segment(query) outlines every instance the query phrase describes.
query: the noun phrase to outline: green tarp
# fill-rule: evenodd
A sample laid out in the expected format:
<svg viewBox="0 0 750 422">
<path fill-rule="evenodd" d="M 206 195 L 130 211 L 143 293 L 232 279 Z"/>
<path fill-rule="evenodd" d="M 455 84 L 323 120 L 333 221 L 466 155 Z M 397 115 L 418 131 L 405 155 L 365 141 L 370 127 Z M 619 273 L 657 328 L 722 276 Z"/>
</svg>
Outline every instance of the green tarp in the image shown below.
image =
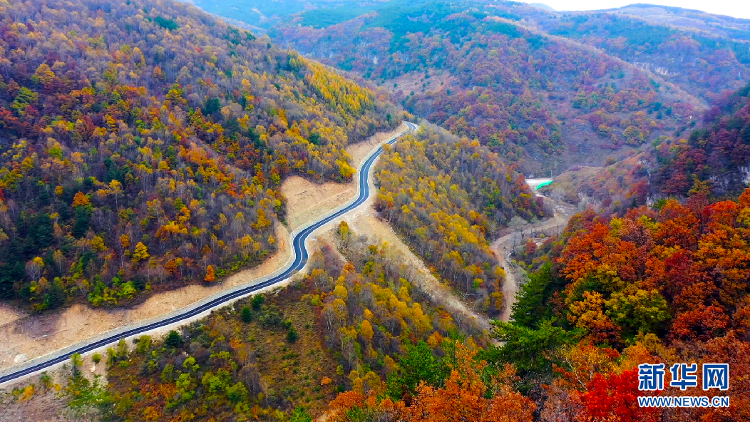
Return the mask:
<svg viewBox="0 0 750 422">
<path fill-rule="evenodd" d="M 536 186 L 535 190 L 537 190 L 552 183 L 553 181 L 551 180 L 549 181 L 543 182 Z"/>
</svg>

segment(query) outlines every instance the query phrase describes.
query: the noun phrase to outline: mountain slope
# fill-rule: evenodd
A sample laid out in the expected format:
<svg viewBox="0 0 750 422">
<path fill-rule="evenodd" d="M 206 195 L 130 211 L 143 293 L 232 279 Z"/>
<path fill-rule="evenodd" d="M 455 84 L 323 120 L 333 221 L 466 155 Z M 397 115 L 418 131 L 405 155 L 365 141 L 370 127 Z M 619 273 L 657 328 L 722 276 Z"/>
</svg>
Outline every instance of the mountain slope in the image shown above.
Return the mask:
<svg viewBox="0 0 750 422">
<path fill-rule="evenodd" d="M 606 167 L 592 168 L 575 167 L 561 174 L 553 184 L 542 189 L 545 195 L 557 196 L 574 203 L 581 201 L 605 210 L 623 214 L 631 207 L 669 198 L 683 199 L 692 196 L 703 201 L 737 197 L 748 187 L 748 174 L 750 166 L 750 84 L 735 92 L 724 95 L 696 121 L 696 129 L 683 136 L 657 140 L 639 153 L 620 161 L 609 163 Z"/>
<path fill-rule="evenodd" d="M 522 176 L 506 165 L 497 155 L 475 141 L 461 140 L 442 129 L 428 126 L 385 151 L 375 175 L 379 191 L 375 208 L 406 240 L 412 250 L 437 271 L 445 282 L 458 291 L 480 311 L 494 317 L 506 306 L 502 293 L 505 270 L 497 265 L 497 260 L 489 247 L 489 241 L 513 219 L 532 219 L 548 217 L 551 213 L 545 209 L 542 198 L 535 197 Z"/>
<path fill-rule="evenodd" d="M 720 197 L 733 197 L 742 193 L 747 186 L 750 172 L 750 83 L 743 88 L 719 101 L 704 115 L 701 123 L 703 127 L 691 133 L 688 139 L 671 146 L 663 145 L 656 150 L 655 157 L 659 166 L 652 179 L 652 189 L 656 194 L 686 196 L 690 193 L 701 191 Z"/>
<path fill-rule="evenodd" d="M 68 299 L 85 298 L 95 305 L 114 305 L 137 297 L 141 291 L 164 289 L 178 282 L 211 281 L 227 272 L 259 262 L 275 249 L 274 225 L 284 218 L 284 200 L 277 188 L 284 176 L 296 173 L 315 180 L 349 180 L 353 173 L 343 146 L 400 123 L 400 113 L 371 92 L 291 52 L 282 51 L 185 4 L 145 0 L 114 4 L 95 0 L 76 2 L 51 1 L 44 3 L 1 0 L 0 9 L 6 18 L 0 28 L 0 288 L 3 298 L 18 298 L 40 310 L 60 305 Z"/>
<path fill-rule="evenodd" d="M 271 32 L 273 39 L 290 44 L 302 53 L 351 72 L 388 89 L 411 112 L 441 125 L 457 134 L 475 138 L 512 162 L 519 162 L 525 172 L 560 170 L 572 163 L 602 164 L 607 154 L 623 156 L 632 147 L 672 132 L 689 120 L 702 103 L 678 88 L 666 83 L 657 75 L 645 72 L 588 46 L 526 27 L 521 15 L 504 3 L 498 6 L 472 1 L 454 3 L 391 1 L 373 8 L 371 13 L 335 24 L 335 18 L 346 19 L 345 8 L 303 13 L 298 19 Z M 531 7 L 535 14 L 547 13 Z"/>
<path fill-rule="evenodd" d="M 235 22 L 240 22 L 250 26 L 253 31 L 264 31 L 281 22 L 290 15 L 303 12 L 310 9 L 321 8 L 339 7 L 347 4 L 349 0 L 274 0 L 270 1 L 264 0 L 227 0 L 219 2 L 207 0 L 182 0 L 196 6 L 207 12 Z"/>
<path fill-rule="evenodd" d="M 73 359 L 71 373 L 67 367 L 57 372 L 66 385 L 59 395 L 69 405 L 66 413 L 54 408 L 56 417 L 71 413 L 78 421 L 85 414 L 92 420 L 135 421 L 168 421 L 181 418 L 204 421 L 227 420 L 299 420 L 300 414 L 318 416 L 327 412 L 328 404 L 342 391 L 366 394 L 370 391 L 398 395 L 416 390 L 415 376 L 404 363 L 409 355 L 426 356 L 434 362 L 431 383 L 439 383 L 448 373 L 445 364 L 458 335 L 467 347 L 478 348 L 487 345 L 487 336 L 430 300 L 431 295 L 420 287 L 420 274 L 399 256 L 396 248 L 356 234 L 343 222 L 337 234 L 338 251 L 327 244 L 311 256 L 309 272 L 294 283 L 266 294 L 259 294 L 222 308 L 162 339 L 143 335 L 132 346 L 123 341 L 108 350 L 104 362 L 90 362 L 107 375 L 107 385 L 90 380 L 95 377 L 80 368 L 81 356 Z M 42 376 L 37 396 L 56 392 Z M 32 399 L 25 407 L 35 406 Z"/>
<path fill-rule="evenodd" d="M 750 41 L 750 20 L 746 19 L 708 13 L 696 10 L 649 4 L 638 3 L 614 9 L 598 11 L 624 15 L 635 16 L 653 23 L 670 25 L 674 27 L 705 32 L 732 39 Z"/>
<path fill-rule="evenodd" d="M 601 49 L 606 53 L 658 74 L 665 80 L 676 84 L 690 92 L 694 92 L 705 101 L 710 101 L 720 92 L 739 89 L 750 76 L 750 21 L 695 13 L 702 18 L 674 22 L 670 19 L 660 19 L 647 8 L 630 7 L 624 10 L 616 9 L 609 13 L 577 12 L 564 15 L 540 15 L 534 22 L 549 33 L 570 38 Z M 736 22 L 736 27 L 722 26 L 723 19 Z M 678 12 L 690 12 L 678 8 Z M 637 15 L 630 13 L 643 10 Z"/>
</svg>

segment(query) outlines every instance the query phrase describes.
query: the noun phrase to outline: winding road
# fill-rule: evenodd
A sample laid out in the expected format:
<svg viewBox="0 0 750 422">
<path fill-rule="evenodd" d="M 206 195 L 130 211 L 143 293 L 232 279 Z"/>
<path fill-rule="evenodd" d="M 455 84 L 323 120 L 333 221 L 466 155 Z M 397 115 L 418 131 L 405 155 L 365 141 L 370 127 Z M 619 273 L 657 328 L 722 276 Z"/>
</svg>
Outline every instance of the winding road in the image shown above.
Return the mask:
<svg viewBox="0 0 750 422">
<path fill-rule="evenodd" d="M 17 369 L 12 368 L 0 376 L 0 385 L 39 372 L 66 361 L 75 353 L 84 354 L 133 336 L 186 321 L 203 313 L 237 299 L 286 280 L 305 266 L 309 257 L 305 242 L 310 234 L 327 223 L 353 210 L 366 201 L 370 195 L 369 177 L 373 166 L 383 150 L 381 145 L 363 163 L 359 173 L 359 184 L 358 195 L 355 200 L 346 206 L 310 224 L 298 232 L 294 237 L 292 242 L 294 259 L 281 273 L 267 280 L 229 292 L 205 302 L 192 305 L 182 309 L 174 315 L 125 330 L 68 350 L 65 349 L 28 362 L 23 368 Z M 419 126 L 409 122 L 405 122 L 410 131 L 415 131 Z M 401 134 L 385 142 L 389 144 L 394 144 Z"/>
<path fill-rule="evenodd" d="M 510 256 L 513 250 L 525 240 L 541 233 L 549 235 L 558 233 L 565 227 L 572 216 L 578 212 L 575 208 L 568 204 L 552 200 L 545 197 L 545 201 L 552 204 L 554 213 L 552 218 L 528 224 L 513 228 L 512 232 L 501 237 L 491 243 L 490 248 L 497 255 L 499 265 L 505 270 L 505 280 L 503 286 L 503 292 L 506 302 L 500 320 L 506 322 L 510 320 L 513 305 L 520 288 L 519 282 L 516 278 L 515 269 Z"/>
</svg>

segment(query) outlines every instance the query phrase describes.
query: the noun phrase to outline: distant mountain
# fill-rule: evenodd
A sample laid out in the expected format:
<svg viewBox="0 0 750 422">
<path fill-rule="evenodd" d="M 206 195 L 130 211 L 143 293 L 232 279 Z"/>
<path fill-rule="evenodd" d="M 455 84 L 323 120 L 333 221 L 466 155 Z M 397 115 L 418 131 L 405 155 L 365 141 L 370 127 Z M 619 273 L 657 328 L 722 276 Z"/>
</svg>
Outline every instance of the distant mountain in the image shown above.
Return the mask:
<svg viewBox="0 0 750 422">
<path fill-rule="evenodd" d="M 684 199 L 693 195 L 701 195 L 710 200 L 732 198 L 741 194 L 748 186 L 750 178 L 750 83 L 736 92 L 725 94 L 707 111 L 694 119 L 695 129 L 672 138 L 659 139 L 637 154 L 620 161 L 607 163 L 605 167 L 574 167 L 558 176 L 553 184 L 543 189 L 545 195 L 575 203 L 581 202 L 609 212 L 623 213 L 631 207 L 669 198 Z"/>
<path fill-rule="evenodd" d="M 722 92 L 739 89 L 750 77 L 750 21 L 673 8 L 640 5 L 607 11 L 585 12 L 568 12 L 564 14 L 536 14 L 528 18 L 550 34 L 569 38 L 600 49 L 610 55 L 621 59 L 654 73 L 709 102 Z"/>
<path fill-rule="evenodd" d="M 361 1 L 345 0 L 224 0 L 220 1 L 210 0 L 179 0 L 199 7 L 207 12 L 233 21 L 242 22 L 252 26 L 255 31 L 263 32 L 279 24 L 283 24 L 289 16 L 299 13 L 312 10 L 344 7 L 362 10 L 356 14 L 363 13 L 367 7 L 371 7 L 388 0 L 365 0 Z"/>
<path fill-rule="evenodd" d="M 532 6 L 549 11 L 556 11 L 555 9 L 545 4 L 541 3 L 528 3 Z"/>
<path fill-rule="evenodd" d="M 411 112 L 441 125 L 459 135 L 477 139 L 528 173 L 562 170 L 575 163 L 601 165 L 608 155 L 624 157 L 632 148 L 673 132 L 684 124 L 704 106 L 703 101 L 668 83 L 667 74 L 661 75 L 592 48 L 588 44 L 553 35 L 536 28 L 540 25 L 559 21 L 560 15 L 519 3 L 445 2 L 395 0 L 372 7 L 370 12 L 351 19 L 352 6 L 309 11 L 269 32 L 273 39 L 296 49 L 303 54 L 350 72 L 387 90 Z"/>
<path fill-rule="evenodd" d="M 698 30 L 728 38 L 746 41 L 750 40 L 750 20 L 745 19 L 707 13 L 702 11 L 657 5 L 645 4 L 634 4 L 618 8 L 605 10 L 601 12 L 635 16 L 656 24 L 668 25 L 689 30 Z"/>
<path fill-rule="evenodd" d="M 559 12 L 542 3 L 529 4 L 504 1 L 472 0 L 447 2 L 457 13 L 488 8 L 495 10 L 495 15 L 517 21 L 523 19 L 525 23 L 554 35 L 563 36 L 605 50 L 607 54 L 617 57 L 657 74 L 708 101 L 718 92 L 739 89 L 750 76 L 750 20 L 710 14 L 702 11 L 647 4 L 635 4 L 614 9 Z M 338 24 L 374 11 L 388 17 L 400 7 L 408 8 L 413 13 L 420 8 L 430 9 L 432 3 L 421 0 L 400 3 L 399 0 L 379 1 L 310 0 L 298 2 L 279 0 L 269 2 L 230 0 L 219 2 L 204 0 L 190 0 L 203 9 L 236 22 L 241 21 L 255 26 L 258 31 L 264 31 L 276 26 L 299 25 L 323 28 Z M 295 14 L 302 14 L 303 20 L 288 19 Z M 706 63 L 721 63 L 721 66 L 705 66 Z"/>
</svg>

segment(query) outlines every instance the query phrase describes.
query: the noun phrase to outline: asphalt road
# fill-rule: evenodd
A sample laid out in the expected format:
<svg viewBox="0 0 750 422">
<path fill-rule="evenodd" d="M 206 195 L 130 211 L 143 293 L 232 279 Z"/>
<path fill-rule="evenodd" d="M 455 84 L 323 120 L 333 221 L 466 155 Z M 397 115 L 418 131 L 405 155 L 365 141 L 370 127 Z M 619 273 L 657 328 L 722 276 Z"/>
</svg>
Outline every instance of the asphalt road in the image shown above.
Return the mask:
<svg viewBox="0 0 750 422">
<path fill-rule="evenodd" d="M 53 355 L 39 363 L 0 376 L 0 384 L 44 370 L 52 366 L 68 360 L 75 353 L 83 354 L 130 337 L 187 320 L 204 312 L 223 305 L 228 302 L 281 282 L 287 279 L 304 267 L 309 257 L 305 242 L 309 235 L 318 228 L 356 208 L 367 200 L 370 194 L 369 178 L 373 164 L 382 152 L 382 145 L 364 162 L 359 173 L 359 194 L 355 201 L 346 207 L 309 225 L 298 233 L 294 238 L 292 243 L 295 259 L 283 272 L 272 278 L 263 282 L 230 292 L 205 303 L 187 308 L 181 313 L 139 326 L 92 342 L 81 346 L 73 350 L 69 350 Z M 405 122 L 411 131 L 415 131 L 418 127 L 415 123 Z M 399 137 L 395 137 L 386 143 L 394 144 Z"/>
</svg>

